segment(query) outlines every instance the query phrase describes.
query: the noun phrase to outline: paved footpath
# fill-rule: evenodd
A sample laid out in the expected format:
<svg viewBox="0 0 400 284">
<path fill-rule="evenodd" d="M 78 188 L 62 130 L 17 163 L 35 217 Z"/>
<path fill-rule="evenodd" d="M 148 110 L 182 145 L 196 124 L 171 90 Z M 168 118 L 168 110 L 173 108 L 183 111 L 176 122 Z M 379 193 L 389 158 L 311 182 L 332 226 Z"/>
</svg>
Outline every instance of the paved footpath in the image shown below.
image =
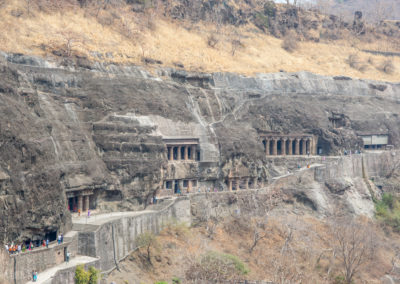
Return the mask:
<svg viewBox="0 0 400 284">
<path fill-rule="evenodd" d="M 38 280 L 35 282 L 31 281 L 27 283 L 29 284 L 51 283 L 51 278 L 55 276 L 57 272 L 68 268 L 74 267 L 78 265 L 93 262 L 97 260 L 97 258 L 90 257 L 86 256 L 78 256 L 73 258 L 67 263 L 65 262 L 61 264 L 46 270 L 38 274 Z"/>
<path fill-rule="evenodd" d="M 144 210 L 142 211 L 137 211 L 131 212 L 133 211 L 123 212 L 115 212 L 109 213 L 95 214 L 90 216 L 90 218 L 87 218 L 87 216 L 73 217 L 72 220 L 73 223 L 80 224 L 101 225 L 108 222 L 112 220 L 120 219 L 124 217 L 129 217 L 141 215 L 147 213 L 155 212 L 157 211 L 148 210 Z"/>
</svg>

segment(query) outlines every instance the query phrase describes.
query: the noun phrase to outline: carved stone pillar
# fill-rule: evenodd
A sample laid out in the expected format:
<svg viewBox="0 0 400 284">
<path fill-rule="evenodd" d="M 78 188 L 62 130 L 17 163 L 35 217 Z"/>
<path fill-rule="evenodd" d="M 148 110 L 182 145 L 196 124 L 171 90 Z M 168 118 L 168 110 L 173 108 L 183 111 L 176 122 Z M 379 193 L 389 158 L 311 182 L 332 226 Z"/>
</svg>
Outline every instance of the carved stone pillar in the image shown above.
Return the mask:
<svg viewBox="0 0 400 284">
<path fill-rule="evenodd" d="M 272 151 L 273 149 L 272 155 L 277 155 L 277 139 L 275 138 L 272 139 L 273 144 L 273 148 Z"/>
<path fill-rule="evenodd" d="M 306 153 L 309 153 L 311 155 L 312 153 L 312 149 L 311 151 L 312 147 L 312 142 L 311 138 L 308 138 L 306 144 L 307 148 L 306 146 Z"/>
<path fill-rule="evenodd" d="M 246 178 L 245 181 L 245 189 L 248 190 L 249 188 L 249 183 L 250 179 L 248 178 Z"/>
<path fill-rule="evenodd" d="M 178 147 L 177 152 L 177 160 L 182 160 L 182 157 L 181 152 L 182 146 L 178 146 L 177 149 Z"/>
<path fill-rule="evenodd" d="M 190 146 L 184 146 L 184 160 L 188 160 L 188 147 Z"/>
<path fill-rule="evenodd" d="M 192 181 L 190 180 L 188 180 L 188 192 L 191 192 L 192 188 Z"/>
<path fill-rule="evenodd" d="M 82 209 L 83 203 L 83 197 L 84 196 L 80 195 L 78 197 L 78 209 L 81 213 L 82 211 L 83 207 Z"/>
<path fill-rule="evenodd" d="M 286 154 L 286 144 L 287 138 L 282 138 L 281 141 L 281 153 L 284 157 Z"/>
<path fill-rule="evenodd" d="M 238 178 L 235 179 L 236 191 L 240 190 L 240 179 Z"/>
<path fill-rule="evenodd" d="M 289 138 L 288 141 L 289 139 L 289 143 L 288 148 L 289 146 L 288 151 L 288 155 L 293 155 L 293 139 Z"/>
<path fill-rule="evenodd" d="M 231 191 L 232 191 L 232 180 L 230 179 L 228 179 L 228 190 Z"/>
<path fill-rule="evenodd" d="M 266 139 L 265 142 L 265 150 L 266 156 L 269 156 L 270 154 L 270 139 Z"/>
<path fill-rule="evenodd" d="M 300 139 L 296 138 L 295 141 L 295 153 L 293 154 L 297 155 L 300 155 Z"/>
<path fill-rule="evenodd" d="M 305 155 L 307 154 L 306 149 L 307 140 L 306 139 L 302 139 L 303 143 L 302 141 L 302 154 Z"/>
<path fill-rule="evenodd" d="M 89 195 L 87 196 L 85 196 L 85 210 L 88 211 L 89 210 L 90 198 L 89 200 L 90 196 Z"/>
<path fill-rule="evenodd" d="M 170 162 L 171 161 L 173 160 L 173 147 L 168 147 L 168 153 Z"/>
<path fill-rule="evenodd" d="M 182 194 L 183 192 L 183 180 L 178 180 L 178 189 L 179 189 Z"/>
<path fill-rule="evenodd" d="M 196 146 L 191 146 L 191 158 L 192 160 L 196 160 Z"/>
<path fill-rule="evenodd" d="M 253 180 L 253 189 L 256 189 L 257 187 L 257 177 L 254 177 Z"/>
</svg>

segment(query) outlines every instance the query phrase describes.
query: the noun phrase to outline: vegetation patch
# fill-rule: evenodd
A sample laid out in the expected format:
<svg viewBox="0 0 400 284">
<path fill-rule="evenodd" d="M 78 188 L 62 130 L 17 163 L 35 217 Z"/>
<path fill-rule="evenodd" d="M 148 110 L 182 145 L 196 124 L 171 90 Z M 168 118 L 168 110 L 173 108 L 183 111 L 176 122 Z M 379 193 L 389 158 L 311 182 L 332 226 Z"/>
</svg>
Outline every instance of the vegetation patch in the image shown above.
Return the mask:
<svg viewBox="0 0 400 284">
<path fill-rule="evenodd" d="M 375 201 L 376 217 L 381 223 L 392 228 L 396 232 L 400 232 L 400 205 L 399 198 L 394 197 L 393 195 L 388 193 L 384 193 L 381 200 Z"/>
</svg>

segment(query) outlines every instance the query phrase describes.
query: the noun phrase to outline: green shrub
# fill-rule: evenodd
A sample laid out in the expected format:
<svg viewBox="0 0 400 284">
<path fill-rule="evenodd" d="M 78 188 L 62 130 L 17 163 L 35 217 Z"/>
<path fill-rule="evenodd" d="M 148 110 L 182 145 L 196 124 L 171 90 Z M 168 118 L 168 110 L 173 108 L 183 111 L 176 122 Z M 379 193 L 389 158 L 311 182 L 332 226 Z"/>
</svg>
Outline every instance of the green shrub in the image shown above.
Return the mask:
<svg viewBox="0 0 400 284">
<path fill-rule="evenodd" d="M 175 220 L 170 220 L 166 225 L 166 231 L 168 234 L 177 236 L 182 237 L 186 237 L 190 232 L 190 228 L 187 223 L 183 222 L 179 222 Z"/>
<path fill-rule="evenodd" d="M 75 284 L 88 284 L 89 280 L 89 276 L 88 272 L 86 272 L 83 265 L 78 265 L 75 271 Z"/>
<path fill-rule="evenodd" d="M 88 274 L 89 272 L 89 279 L 88 284 L 97 284 L 100 272 L 92 266 L 90 266 L 89 269 Z"/>
<path fill-rule="evenodd" d="M 172 283 L 175 284 L 181 284 L 182 282 L 180 278 L 176 277 L 175 276 L 172 280 Z"/>
<path fill-rule="evenodd" d="M 263 14 L 259 12 L 258 12 L 255 17 L 254 20 L 254 24 L 259 28 L 264 31 L 266 31 L 269 27 L 269 23 L 268 16 Z"/>
<path fill-rule="evenodd" d="M 220 282 L 232 280 L 237 280 L 242 279 L 243 275 L 247 275 L 249 271 L 245 264 L 237 257 L 233 255 L 220 253 L 211 251 L 201 256 L 199 260 L 192 264 L 186 272 L 186 279 L 192 281 L 213 281 Z"/>
<path fill-rule="evenodd" d="M 276 12 L 277 10 L 275 2 L 271 1 L 267 1 L 264 5 L 264 15 L 265 15 L 269 17 L 274 17 L 276 16 Z"/>
<path fill-rule="evenodd" d="M 392 227 L 395 232 L 400 232 L 400 205 L 399 201 L 393 195 L 388 193 L 384 193 L 381 200 L 375 201 L 375 212 L 376 218 L 380 221 L 385 225 Z"/>
<path fill-rule="evenodd" d="M 97 284 L 100 272 L 92 266 L 89 268 L 89 272 L 84 269 L 84 265 L 78 265 L 75 271 L 75 284 Z"/>
</svg>

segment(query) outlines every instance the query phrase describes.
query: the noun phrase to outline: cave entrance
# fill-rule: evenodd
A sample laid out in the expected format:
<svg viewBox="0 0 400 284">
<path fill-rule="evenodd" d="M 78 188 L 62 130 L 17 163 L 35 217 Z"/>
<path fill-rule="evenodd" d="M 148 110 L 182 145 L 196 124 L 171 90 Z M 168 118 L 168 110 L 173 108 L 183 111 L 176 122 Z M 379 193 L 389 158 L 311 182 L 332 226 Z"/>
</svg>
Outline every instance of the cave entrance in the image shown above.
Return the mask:
<svg viewBox="0 0 400 284">
<path fill-rule="evenodd" d="M 193 159 L 192 155 L 193 155 L 192 151 L 192 147 L 188 147 L 188 159 Z"/>
<path fill-rule="evenodd" d="M 167 156 L 169 161 L 170 159 L 171 161 L 171 147 L 168 147 Z"/>
<path fill-rule="evenodd" d="M 49 242 L 51 242 L 56 241 L 57 237 L 57 231 L 53 231 L 51 232 L 47 232 L 45 235 L 45 240 L 47 240 L 48 238 Z"/>
<path fill-rule="evenodd" d="M 321 138 L 319 139 L 318 140 L 317 147 L 317 151 L 318 155 L 328 155 L 329 153 L 331 148 L 329 143 Z"/>
<path fill-rule="evenodd" d="M 77 197 L 75 196 L 76 197 L 72 197 L 68 198 L 68 210 L 71 212 L 76 212 L 77 210 Z"/>
<path fill-rule="evenodd" d="M 301 139 L 299 143 L 300 143 L 299 146 L 300 144 L 299 150 L 301 155 L 305 155 L 307 153 L 302 152 L 304 151 L 302 150 L 306 148 L 304 147 L 303 149 L 303 144 L 306 142 L 302 139 Z"/>
<path fill-rule="evenodd" d="M 185 147 L 181 147 L 180 150 L 180 156 L 181 160 L 183 160 L 185 156 Z"/>
<path fill-rule="evenodd" d="M 283 141 L 279 140 L 275 143 L 277 143 L 277 155 L 281 155 L 283 154 L 282 151 L 282 142 Z"/>
<path fill-rule="evenodd" d="M 179 189 L 179 182 L 177 181 L 175 181 L 174 188 L 174 193 L 177 194 L 178 194 L 180 190 Z"/>
<path fill-rule="evenodd" d="M 174 160 L 178 160 L 178 147 L 173 147 L 173 158 Z"/>
</svg>

